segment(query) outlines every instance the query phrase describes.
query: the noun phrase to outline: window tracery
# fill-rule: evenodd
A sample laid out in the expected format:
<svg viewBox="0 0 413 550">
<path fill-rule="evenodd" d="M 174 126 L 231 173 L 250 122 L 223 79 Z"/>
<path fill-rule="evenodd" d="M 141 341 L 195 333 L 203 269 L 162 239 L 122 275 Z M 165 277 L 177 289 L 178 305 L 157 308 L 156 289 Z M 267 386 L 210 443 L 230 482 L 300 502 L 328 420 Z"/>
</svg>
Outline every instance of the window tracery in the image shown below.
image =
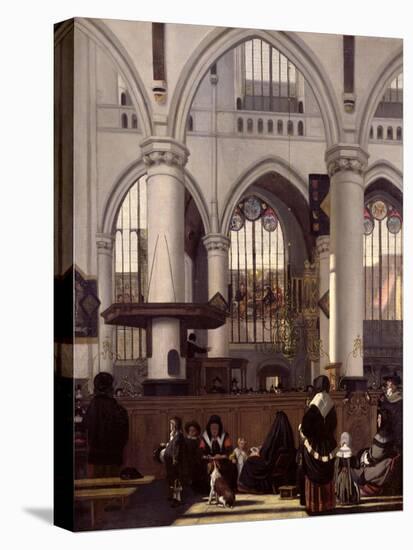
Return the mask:
<svg viewBox="0 0 413 550">
<path fill-rule="evenodd" d="M 275 209 L 255 195 L 250 195 L 241 200 L 234 210 L 230 224 L 229 276 L 231 313 L 231 342 L 243 343 L 250 342 L 271 342 L 274 332 L 274 323 L 281 322 L 280 313 L 287 287 L 287 272 L 285 242 L 281 225 Z"/>
</svg>

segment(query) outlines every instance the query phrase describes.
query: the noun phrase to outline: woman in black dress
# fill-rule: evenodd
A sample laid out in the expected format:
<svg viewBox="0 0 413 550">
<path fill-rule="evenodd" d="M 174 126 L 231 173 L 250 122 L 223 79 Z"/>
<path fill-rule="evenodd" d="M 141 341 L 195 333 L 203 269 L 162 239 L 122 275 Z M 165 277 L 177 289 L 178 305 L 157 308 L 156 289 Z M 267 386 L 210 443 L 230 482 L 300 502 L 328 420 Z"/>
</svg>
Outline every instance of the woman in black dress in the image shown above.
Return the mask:
<svg viewBox="0 0 413 550">
<path fill-rule="evenodd" d="M 336 448 L 335 432 L 337 423 L 337 418 L 334 403 L 329 394 L 330 383 L 327 377 L 323 375 L 316 378 L 313 383 L 315 395 L 311 401 L 304 415 L 300 429 L 303 446 L 303 470 L 305 477 L 305 503 L 308 514 L 313 514 L 331 511 L 335 506 L 334 467 L 334 452 Z"/>
<path fill-rule="evenodd" d="M 285 471 L 280 473 L 277 485 L 279 485 L 293 481 L 295 477 L 295 459 L 296 453 L 292 429 L 287 416 L 283 411 L 278 411 L 273 424 L 260 450 L 259 455 L 254 454 L 249 457 L 244 464 L 238 483 L 238 489 L 243 492 L 262 494 L 272 493 L 279 487 L 274 487 L 274 469 L 280 456 L 284 457 L 282 461 L 285 466 Z"/>
</svg>

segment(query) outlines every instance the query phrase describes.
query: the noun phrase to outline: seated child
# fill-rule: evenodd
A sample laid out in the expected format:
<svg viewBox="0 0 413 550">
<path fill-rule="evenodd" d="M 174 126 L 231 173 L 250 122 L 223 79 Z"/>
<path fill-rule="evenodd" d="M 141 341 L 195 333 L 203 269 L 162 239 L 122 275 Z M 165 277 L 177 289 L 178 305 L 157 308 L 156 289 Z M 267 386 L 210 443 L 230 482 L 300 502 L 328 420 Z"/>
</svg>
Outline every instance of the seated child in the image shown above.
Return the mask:
<svg viewBox="0 0 413 550">
<path fill-rule="evenodd" d="M 342 432 L 340 440 L 340 447 L 336 454 L 335 465 L 335 492 L 337 497 L 341 504 L 356 504 L 360 502 L 360 492 L 357 484 L 353 480 L 351 470 L 351 465 L 352 451 L 350 447 L 350 435 L 346 432 Z"/>
</svg>

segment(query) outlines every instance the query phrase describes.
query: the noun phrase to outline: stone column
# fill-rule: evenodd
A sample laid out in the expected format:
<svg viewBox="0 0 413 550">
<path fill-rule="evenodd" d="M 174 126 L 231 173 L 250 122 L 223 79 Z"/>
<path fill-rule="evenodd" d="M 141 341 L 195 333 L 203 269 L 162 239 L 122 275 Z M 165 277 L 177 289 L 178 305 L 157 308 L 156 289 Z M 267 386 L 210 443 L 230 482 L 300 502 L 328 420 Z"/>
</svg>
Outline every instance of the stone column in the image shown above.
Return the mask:
<svg viewBox="0 0 413 550">
<path fill-rule="evenodd" d="M 189 153 L 185 146 L 170 138 L 162 137 L 150 137 L 141 144 L 144 162 L 147 168 L 147 214 L 148 236 L 148 302 L 179 303 L 185 302 L 184 230 L 184 196 L 185 192 L 183 168 L 187 160 Z M 168 353 L 175 349 L 180 357 L 180 321 L 174 318 L 161 318 L 152 320 L 152 356 L 148 358 L 148 379 L 145 383 L 145 393 L 153 395 L 185 393 L 186 379 L 185 358 L 179 357 L 179 367 L 168 374 Z"/>
<path fill-rule="evenodd" d="M 363 377 L 363 359 L 357 348 L 358 339 L 363 338 L 364 295 L 363 272 L 363 223 L 364 191 L 363 172 L 367 162 L 368 155 L 357 146 L 344 144 L 335 146 L 326 152 L 326 161 L 330 178 L 331 209 L 330 228 L 330 308 L 329 355 L 332 363 L 342 363 L 341 376 Z"/>
<path fill-rule="evenodd" d="M 96 234 L 98 270 L 98 292 L 101 303 L 100 308 L 100 312 L 104 311 L 112 304 L 113 298 L 112 282 L 113 272 L 113 246 L 114 240 L 112 234 Z M 114 330 L 113 326 L 105 324 L 104 320 L 99 314 L 99 348 L 98 359 L 93 362 L 93 373 L 92 380 L 98 372 L 103 371 L 113 373 L 114 354 L 113 343 L 113 334 Z"/>
<path fill-rule="evenodd" d="M 210 300 L 218 291 L 228 302 L 228 254 L 230 243 L 230 239 L 222 234 L 216 233 L 210 233 L 203 238 L 203 242 L 208 254 L 208 295 Z M 208 331 L 208 346 L 211 348 L 208 355 L 210 357 L 228 357 L 229 353 L 228 322 L 224 325 L 216 329 L 212 329 Z"/>
<path fill-rule="evenodd" d="M 321 299 L 329 289 L 330 269 L 330 235 L 321 235 L 316 240 L 316 245 L 319 262 L 319 299 Z M 319 374 L 325 374 L 324 367 L 328 365 L 330 361 L 328 356 L 329 352 L 329 319 L 324 312 L 320 308 L 319 315 L 319 327 L 321 346 L 321 350 L 319 362 L 320 370 Z"/>
</svg>

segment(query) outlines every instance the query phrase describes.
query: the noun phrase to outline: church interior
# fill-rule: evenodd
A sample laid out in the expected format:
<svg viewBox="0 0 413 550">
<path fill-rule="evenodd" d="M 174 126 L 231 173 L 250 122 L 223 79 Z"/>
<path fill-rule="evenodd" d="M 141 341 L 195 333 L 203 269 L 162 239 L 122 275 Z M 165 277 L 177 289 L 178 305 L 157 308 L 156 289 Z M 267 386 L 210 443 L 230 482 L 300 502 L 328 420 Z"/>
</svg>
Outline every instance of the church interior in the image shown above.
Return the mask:
<svg viewBox="0 0 413 550">
<path fill-rule="evenodd" d="M 66 490 L 75 514 L 68 522 L 77 529 L 174 525 L 306 516 L 305 508 L 290 494 L 237 494 L 234 509 L 209 507 L 206 498 L 191 493 L 183 507 L 171 508 L 165 498 L 165 465 L 154 459 L 153 451 L 169 437 L 171 418 L 197 422 L 203 430 L 213 415 L 218 415 L 234 443 L 245 438 L 248 449 L 262 445 L 279 410 L 288 416 L 296 449 L 300 444 L 299 426 L 307 409 L 314 379 L 326 375 L 337 418 L 336 439 L 349 432 L 354 455 L 369 446 L 374 437 L 386 379 L 402 388 L 403 370 L 403 51 L 401 39 L 158 23 L 77 18 L 55 26 L 55 407 L 62 446 L 74 460 L 74 478 L 90 479 L 87 436 L 82 427 L 100 373 L 110 373 L 115 400 L 127 411 L 128 433 L 121 466 L 138 470 L 148 482 L 135 485 L 125 506 L 115 490 L 112 510 L 84 489 L 63 488 L 71 464 L 63 460 L 57 469 L 57 501 Z M 357 505 L 336 507 L 336 513 L 402 509 L 401 491 L 385 496 L 365 495 Z"/>
</svg>

